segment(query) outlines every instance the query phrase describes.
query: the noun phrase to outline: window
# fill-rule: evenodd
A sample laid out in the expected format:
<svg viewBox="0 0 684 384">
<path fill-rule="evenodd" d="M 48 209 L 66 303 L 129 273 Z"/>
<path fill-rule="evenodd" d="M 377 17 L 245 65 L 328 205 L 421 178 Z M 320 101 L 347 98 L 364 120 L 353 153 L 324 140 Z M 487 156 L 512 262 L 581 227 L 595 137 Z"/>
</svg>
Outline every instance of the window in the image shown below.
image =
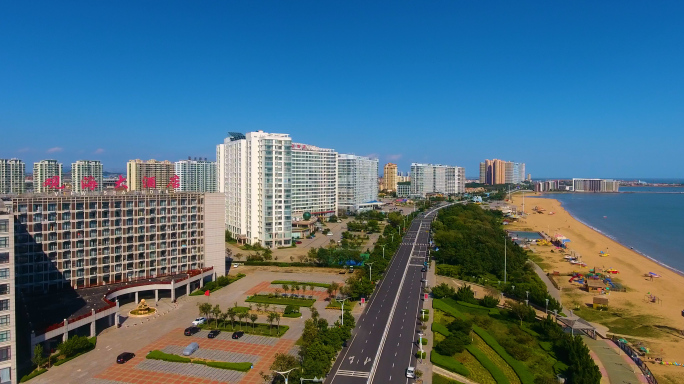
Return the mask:
<svg viewBox="0 0 684 384">
<path fill-rule="evenodd" d="M 8 346 L 6 347 L 4 347 L 0 348 L 0 361 L 6 361 L 10 359 L 11 358 L 10 347 Z"/>
<path fill-rule="evenodd" d="M 0 264 L 4 264 L 9 263 L 9 258 L 10 256 L 8 252 L 0 252 Z"/>
<path fill-rule="evenodd" d="M 4 368 L 0 369 L 0 383 L 10 383 L 11 381 L 11 368 L 9 367 Z"/>
<path fill-rule="evenodd" d="M 0 332 L 0 342 L 5 342 L 10 340 L 10 332 L 11 331 L 8 330 Z M 1 380 L 0 382 L 2 382 Z"/>
<path fill-rule="evenodd" d="M 4 269 L 0 269 L 0 279 L 8 279 L 10 274 L 9 272 L 9 268 L 2 268 Z"/>
<path fill-rule="evenodd" d="M 0 232 L 8 232 L 9 225 L 9 221 L 7 220 L 0 220 Z"/>
<path fill-rule="evenodd" d="M 9 310 L 9 305 L 10 300 L 8 299 L 3 299 L 5 300 L 0 300 L 0 310 Z M 9 292 L 9 288 L 7 286 L 7 292 Z"/>
<path fill-rule="evenodd" d="M 0 317 L 0 326 L 5 326 L 10 324 L 10 316 L 8 315 L 3 315 L 1 316 Z"/>
<path fill-rule="evenodd" d="M 0 248 L 5 248 L 9 247 L 9 238 L 7 237 L 0 237 Z"/>
</svg>

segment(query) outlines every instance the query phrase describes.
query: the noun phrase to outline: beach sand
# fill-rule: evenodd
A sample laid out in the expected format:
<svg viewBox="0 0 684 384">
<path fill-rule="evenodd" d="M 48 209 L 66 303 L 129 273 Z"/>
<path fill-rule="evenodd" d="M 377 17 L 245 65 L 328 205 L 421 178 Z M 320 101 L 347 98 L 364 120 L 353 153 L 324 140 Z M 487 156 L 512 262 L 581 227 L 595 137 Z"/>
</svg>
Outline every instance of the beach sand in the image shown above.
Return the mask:
<svg viewBox="0 0 684 384">
<path fill-rule="evenodd" d="M 580 254 L 587 267 L 583 268 L 564 261 L 563 256 L 566 250 L 558 250 L 551 246 L 532 246 L 532 250 L 544 260 L 539 265 L 547 272 L 557 271 L 562 275 L 555 277 L 561 288 L 562 304 L 587 320 L 607 326 L 610 333 L 622 335 L 631 342 L 640 342 L 652 351 L 648 356 L 661 357 L 665 361 L 684 363 L 684 335 L 680 332 L 684 326 L 682 314 L 684 307 L 684 276 L 666 268 L 574 219 L 570 214 L 565 211 L 557 200 L 546 198 L 529 198 L 531 194 L 526 194 L 525 203 L 526 217 L 507 226 L 507 230 L 531 230 L 545 232 L 552 236 L 558 233 L 570 239 L 568 249 Z M 586 274 L 591 268 L 616 269 L 621 273 L 611 276 L 627 288 L 627 292 L 612 292 L 607 296 L 610 302 L 608 311 L 598 311 L 589 307 L 595 294 L 579 289 L 579 285 L 569 283 L 570 277 L 564 275 L 576 271 Z M 684 367 L 647 364 L 661 384 L 674 383 L 684 383 Z M 522 196 L 514 195 L 511 205 L 521 209 Z M 653 279 L 643 276 L 651 271 L 662 277 Z M 546 210 L 540 215 L 532 210 L 536 205 Z M 648 301 L 649 294 L 658 297 L 657 304 Z M 599 256 L 600 251 L 608 253 L 608 257 Z"/>
</svg>

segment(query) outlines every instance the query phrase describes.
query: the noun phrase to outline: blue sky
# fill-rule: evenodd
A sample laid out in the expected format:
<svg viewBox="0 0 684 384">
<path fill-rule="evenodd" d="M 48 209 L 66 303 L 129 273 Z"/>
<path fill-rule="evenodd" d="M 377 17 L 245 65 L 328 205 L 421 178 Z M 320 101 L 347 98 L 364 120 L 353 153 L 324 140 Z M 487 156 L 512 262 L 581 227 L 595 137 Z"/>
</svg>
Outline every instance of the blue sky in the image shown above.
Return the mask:
<svg viewBox="0 0 684 384">
<path fill-rule="evenodd" d="M 19 157 L 28 163 L 50 157 L 68 163 L 78 159 L 102 159 L 106 170 L 122 171 L 130 158 L 179 160 L 191 156 L 215 158 L 215 147 L 229 131 L 261 130 L 291 134 L 296 141 L 396 162 L 404 172 L 411 162 L 429 162 L 465 166 L 468 177 L 477 175 L 479 162 L 488 157 L 525 162 L 534 177 L 684 177 L 681 145 L 684 141 L 684 30 L 682 2 L 606 1 L 538 2 L 512 1 L 240 1 L 163 2 L 43 1 L 0 3 L 0 158 Z"/>
</svg>

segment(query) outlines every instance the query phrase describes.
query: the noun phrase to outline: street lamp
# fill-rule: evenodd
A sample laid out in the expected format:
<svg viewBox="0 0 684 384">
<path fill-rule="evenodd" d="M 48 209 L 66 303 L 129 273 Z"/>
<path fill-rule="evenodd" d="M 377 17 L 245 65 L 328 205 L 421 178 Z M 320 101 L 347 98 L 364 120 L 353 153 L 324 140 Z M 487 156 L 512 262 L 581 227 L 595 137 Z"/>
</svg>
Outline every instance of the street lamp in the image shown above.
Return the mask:
<svg viewBox="0 0 684 384">
<path fill-rule="evenodd" d="M 348 298 L 344 297 L 341 299 L 335 299 L 336 301 L 341 303 L 341 307 L 342 313 L 341 317 L 342 321 L 342 327 L 344 324 L 344 311 L 343 309 L 344 305 L 344 301 L 348 300 L 346 299 Z"/>
<path fill-rule="evenodd" d="M 546 303 L 545 313 L 548 314 L 548 307 L 549 299 L 547 299 L 549 298 L 545 299 Z"/>
<path fill-rule="evenodd" d="M 372 280 L 372 264 L 375 262 L 370 262 L 369 264 L 368 262 L 364 264 L 369 265 L 369 280 L 373 281 Z"/>
<path fill-rule="evenodd" d="M 529 291 L 526 291 L 526 299 L 529 300 Z"/>
<path fill-rule="evenodd" d="M 425 335 L 421 332 L 420 334 L 419 332 L 419 340 L 420 356 L 422 362 L 423 353 L 424 353 L 422 345 L 422 336 Z"/>
<path fill-rule="evenodd" d="M 274 372 L 279 374 L 284 377 L 285 381 L 285 384 L 288 384 L 288 379 L 289 373 L 293 370 L 298 368 L 293 368 L 287 371 L 280 372 L 278 371 L 274 371 Z"/>
<path fill-rule="evenodd" d="M 421 309 L 422 315 L 422 320 L 424 320 L 425 314 L 426 309 Z"/>
<path fill-rule="evenodd" d="M 385 248 L 386 244 L 382 244 L 381 246 L 383 251 L 383 255 L 382 253 L 383 259 L 385 259 Z"/>
</svg>

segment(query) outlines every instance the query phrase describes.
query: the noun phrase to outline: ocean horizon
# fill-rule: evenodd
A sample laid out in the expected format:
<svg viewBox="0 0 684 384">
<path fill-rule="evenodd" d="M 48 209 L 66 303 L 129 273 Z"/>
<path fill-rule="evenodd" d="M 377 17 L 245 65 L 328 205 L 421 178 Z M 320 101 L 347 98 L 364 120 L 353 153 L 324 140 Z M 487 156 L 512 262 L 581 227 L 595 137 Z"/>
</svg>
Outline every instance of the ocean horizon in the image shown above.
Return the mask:
<svg viewBox="0 0 684 384">
<path fill-rule="evenodd" d="M 684 275 L 684 247 L 676 242 L 684 231 L 684 187 L 623 187 L 619 191 L 628 193 L 550 193 L 539 196 L 556 199 L 577 220 L 612 239 L 673 270 Z M 683 192 L 681 193 L 654 193 L 656 192 Z"/>
</svg>

